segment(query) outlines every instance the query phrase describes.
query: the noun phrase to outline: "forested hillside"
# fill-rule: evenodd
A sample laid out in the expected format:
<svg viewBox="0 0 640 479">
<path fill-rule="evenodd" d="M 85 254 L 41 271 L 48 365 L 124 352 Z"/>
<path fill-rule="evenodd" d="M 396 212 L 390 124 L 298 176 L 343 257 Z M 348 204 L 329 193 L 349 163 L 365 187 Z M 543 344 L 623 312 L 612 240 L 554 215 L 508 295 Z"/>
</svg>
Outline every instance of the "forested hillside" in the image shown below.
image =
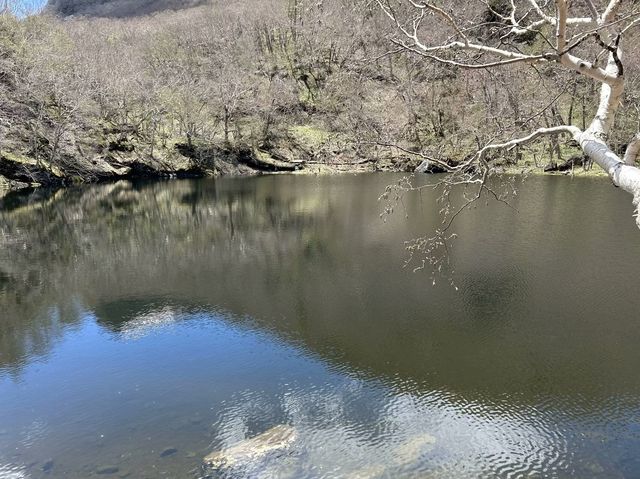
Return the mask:
<svg viewBox="0 0 640 479">
<path fill-rule="evenodd" d="M 0 174 L 16 184 L 86 181 L 130 175 L 209 175 L 339 165 L 343 168 L 395 169 L 412 170 L 425 158 L 438 158 L 448 162 L 460 161 L 489 141 L 559 122 L 583 126 L 593 116 L 598 100 L 597 86 L 575 73 L 541 65 L 512 64 L 496 69 L 463 69 L 403 53 L 389 39 L 396 28 L 374 3 L 364 0 L 324 0 L 316 3 L 293 0 L 212 0 L 203 6 L 124 18 L 114 18 L 77 15 L 68 18 L 47 14 L 19 18 L 5 13 L 0 19 Z M 612 145 L 619 150 L 637 130 L 638 43 L 626 45 L 627 88 L 623 109 L 633 114 L 620 114 Z M 559 163 L 579 153 L 569 140 L 551 140 L 505 153 L 502 162 L 516 162 L 526 168 Z M 495 12 L 508 10 L 508 2 L 494 0 L 491 7 L 478 0 L 455 13 L 480 26 L 471 33 L 484 42 L 498 43 L 506 21 Z M 54 2 L 48 10 L 103 14 L 96 2 Z M 554 32 L 543 28 L 541 35 L 523 35 L 516 46 L 521 52 L 537 51 Z M 598 62 L 599 45 L 579 47 Z M 168 3 L 137 3 L 142 13 Z M 442 35 L 437 26 L 423 35 Z"/>
</svg>

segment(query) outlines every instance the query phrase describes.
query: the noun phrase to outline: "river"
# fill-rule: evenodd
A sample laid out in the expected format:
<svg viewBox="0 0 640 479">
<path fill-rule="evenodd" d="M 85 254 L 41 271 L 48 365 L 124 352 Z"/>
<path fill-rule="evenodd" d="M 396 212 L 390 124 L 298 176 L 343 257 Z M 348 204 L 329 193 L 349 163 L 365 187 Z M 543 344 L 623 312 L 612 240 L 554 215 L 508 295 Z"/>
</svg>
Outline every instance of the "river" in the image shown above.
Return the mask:
<svg viewBox="0 0 640 479">
<path fill-rule="evenodd" d="M 392 173 L 317 177 L 280 175 L 255 178 L 109 184 L 4 198 L 0 207 L 0 475 L 3 479 L 111 477 L 152 478 L 202 478 L 202 457 L 285 423 L 297 432 L 289 449 L 242 462 L 214 474 L 234 478 L 640 478 L 640 324 L 640 240 L 628 196 L 601 178 L 529 177 L 507 205 L 484 201 L 458 218 L 450 257 L 452 268 L 432 284 L 430 270 L 413 272 L 416 262 L 404 267 L 407 257 L 404 242 L 434 229 L 438 207 L 435 193 L 407 194 L 393 215 L 381 220 L 380 193 L 401 177 Z"/>
</svg>

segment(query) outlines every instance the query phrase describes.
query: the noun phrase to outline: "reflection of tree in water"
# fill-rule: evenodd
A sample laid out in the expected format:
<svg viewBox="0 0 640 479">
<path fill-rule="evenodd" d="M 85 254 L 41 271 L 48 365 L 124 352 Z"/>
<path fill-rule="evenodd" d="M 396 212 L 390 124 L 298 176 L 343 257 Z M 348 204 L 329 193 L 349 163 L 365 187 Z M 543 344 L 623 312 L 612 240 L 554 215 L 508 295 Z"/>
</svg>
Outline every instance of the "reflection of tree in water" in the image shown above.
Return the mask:
<svg viewBox="0 0 640 479">
<path fill-rule="evenodd" d="M 19 374 L 21 368 L 27 365 L 34 359 L 47 353 L 56 341 L 62 338 L 65 329 L 77 323 L 79 314 L 72 300 L 60 300 L 56 294 L 44 287 L 37 281 L 25 281 L 21 278 L 14 278 L 11 282 L 0 287 L 0 372 L 4 370 L 13 375 Z"/>
<path fill-rule="evenodd" d="M 206 300 L 208 288 L 213 287 L 240 264 L 249 262 L 264 263 L 290 254 L 297 246 L 301 236 L 308 236 L 312 242 L 317 222 L 327 216 L 326 205 L 312 199 L 310 195 L 273 191 L 268 183 L 246 180 L 225 182 L 222 188 L 214 181 L 207 181 L 134 184 L 127 182 L 84 188 L 62 190 L 48 195 L 12 196 L 4 200 L 0 221 L 0 306 L 3 318 L 0 324 L 0 367 L 19 368 L 29 357 L 46 353 L 52 340 L 60 335 L 65 324 L 78 323 L 80 316 L 74 305 L 74 297 L 86 308 L 105 307 L 107 314 L 99 315 L 111 328 L 138 316 L 141 311 L 110 311 L 111 307 L 125 307 L 118 301 L 139 293 L 142 298 L 156 298 L 162 294 L 187 298 L 187 302 Z"/>
<path fill-rule="evenodd" d="M 59 267 L 46 267 L 54 262 L 67 265 L 72 261 L 73 240 L 67 242 L 63 239 L 68 236 L 68 222 L 61 221 L 54 225 L 47 223 L 52 214 L 56 214 L 52 201 L 38 199 L 34 202 L 21 205 L 16 201 L 6 214 L 0 215 L 0 327 L 0 366 L 15 374 L 33 357 L 46 353 L 56 339 L 60 338 L 65 327 L 76 322 L 75 304 L 63 291 L 69 272 Z M 14 222 L 11 217 L 17 217 L 19 221 Z"/>
<path fill-rule="evenodd" d="M 486 215 L 497 213 L 479 211 L 462 218 L 458 228 L 474 236 L 454 250 L 458 263 L 459 293 L 442 283 L 433 288 L 424 277 L 402 270 L 402 240 L 411 236 L 404 218 L 389 226 L 377 221 L 376 199 L 365 193 L 384 189 L 371 178 L 318 180 L 309 178 L 265 177 L 255 179 L 135 184 L 125 182 L 86 189 L 70 189 L 0 212 L 1 311 L 10 319 L 2 322 L 2 367 L 18 368 L 39 343 L 38 354 L 47 351 L 49 338 L 57 337 L 64 325 L 81 321 L 72 301 L 93 312 L 99 324 L 116 334 L 138 334 L 150 325 L 182 318 L 181 311 L 229 311 L 228 322 L 251 316 L 251 327 L 273 332 L 279 340 L 291 340 L 335 367 L 386 379 L 410 390 L 440 388 L 494 397 L 506 391 L 534 399 L 546 377 L 545 390 L 602 394 L 639 388 L 628 380 L 637 361 L 637 303 L 614 302 L 608 295 L 598 302 L 590 291 L 590 269 L 580 278 L 582 286 L 569 298 L 552 283 L 535 275 L 550 269 L 547 263 L 560 261 L 537 241 L 496 241 L 510 236 L 489 223 Z M 568 243 L 557 242 L 564 254 L 582 246 L 570 239 L 580 232 L 579 225 L 559 223 L 552 233 Z M 523 222 L 535 217 L 537 189 L 521 191 Z M 613 307 L 628 334 L 598 334 Z M 515 218 L 503 217 L 499 225 L 506 230 L 520 226 Z M 50 315 L 52 308 L 68 312 Z"/>
<path fill-rule="evenodd" d="M 489 266 L 485 268 L 465 271 L 465 275 L 461 280 L 460 294 L 464 297 L 464 305 L 469 314 L 470 319 L 483 322 L 502 322 L 504 326 L 504 320 L 507 320 L 519 310 L 519 305 L 524 304 L 523 297 L 527 295 L 524 273 L 512 265 L 499 269 Z"/>
</svg>

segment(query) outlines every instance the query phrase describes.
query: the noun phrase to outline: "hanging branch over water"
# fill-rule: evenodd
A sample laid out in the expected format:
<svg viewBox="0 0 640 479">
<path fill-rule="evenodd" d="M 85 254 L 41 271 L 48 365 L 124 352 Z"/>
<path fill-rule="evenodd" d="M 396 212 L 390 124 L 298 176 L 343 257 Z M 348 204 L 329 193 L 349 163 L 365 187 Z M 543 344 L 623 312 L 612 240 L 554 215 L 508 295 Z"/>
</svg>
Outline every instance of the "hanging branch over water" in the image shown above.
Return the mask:
<svg viewBox="0 0 640 479">
<path fill-rule="evenodd" d="M 407 245 L 411 261 L 418 253 L 424 257 L 417 268 L 422 268 L 429 264 L 436 273 L 449 263 L 447 242 L 454 236 L 449 231 L 456 218 L 478 200 L 485 191 L 497 199 L 503 200 L 487 184 L 497 152 L 514 150 L 546 137 L 569 135 L 582 150 L 585 156 L 600 166 L 616 185 L 632 195 L 637 224 L 640 228 L 640 169 L 636 165 L 640 149 L 640 131 L 629 143 L 622 158 L 608 144 L 623 96 L 627 70 L 624 61 L 624 47 L 640 22 L 640 6 L 624 5 L 622 0 L 573 2 L 562 0 L 541 3 L 536 0 L 510 0 L 506 12 L 497 12 L 487 0 L 479 0 L 501 23 L 508 31 L 497 38 L 482 34 L 483 22 L 470 22 L 458 3 L 409 0 L 375 0 L 384 13 L 395 25 L 397 34 L 390 40 L 402 50 L 453 69 L 488 70 L 519 64 L 535 66 L 546 65 L 571 72 L 599 86 L 600 92 L 597 111 L 585 129 L 570 123 L 550 125 L 510 138 L 492 141 L 478 148 L 477 152 L 456 165 L 438 162 L 451 176 L 437 185 L 444 187 L 441 199 L 445 205 L 442 210 L 442 224 L 433 236 L 418 238 Z M 475 186 L 475 193 L 466 199 L 462 206 L 454 210 L 446 201 L 453 185 Z M 403 193 L 421 189 L 410 181 L 392 186 L 396 198 Z M 526 34 L 541 39 L 529 48 L 523 48 L 521 38 Z M 594 61 L 588 61 L 584 54 L 599 49 Z M 605 65 L 597 64 L 600 57 L 606 57 Z M 445 34 L 434 33 L 438 27 L 445 30 Z M 495 138 L 504 135 L 505 131 L 496 131 Z"/>
<path fill-rule="evenodd" d="M 586 2 L 586 12 L 567 0 L 556 0 L 543 5 L 535 0 L 522 1 L 510 0 L 510 15 L 495 14 L 511 26 L 509 33 L 500 37 L 500 44 L 496 46 L 472 38 L 470 32 L 481 25 L 467 26 L 455 18 L 453 9 L 439 6 L 432 2 L 376 0 L 382 10 L 395 24 L 400 35 L 392 41 L 407 51 L 449 66 L 470 69 L 484 69 L 500 67 L 516 63 L 538 64 L 545 63 L 573 71 L 600 85 L 600 99 L 598 109 L 589 126 L 584 131 L 571 123 L 538 129 L 524 137 L 487 144 L 468 160 L 451 169 L 452 172 L 468 170 L 472 166 L 481 170 L 490 168 L 489 152 L 512 149 L 532 142 L 543 136 L 569 134 L 580 146 L 585 154 L 607 172 L 615 184 L 632 195 L 639 228 L 640 220 L 636 211 L 640 203 L 640 169 L 634 165 L 640 149 L 640 133 L 631 141 L 622 159 L 607 144 L 624 91 L 625 77 L 623 49 L 624 37 L 634 31 L 634 27 L 640 22 L 640 7 L 623 10 L 621 0 L 611 0 L 601 9 L 592 1 Z M 544 27 L 554 30 L 555 42 L 545 41 L 531 53 L 524 53 L 505 39 L 531 32 L 544 36 Z M 590 39 L 594 39 L 608 59 L 605 66 L 590 62 L 574 52 Z M 429 34 L 427 23 L 435 18 L 443 20 L 450 29 L 450 36 L 438 44 Z"/>
</svg>

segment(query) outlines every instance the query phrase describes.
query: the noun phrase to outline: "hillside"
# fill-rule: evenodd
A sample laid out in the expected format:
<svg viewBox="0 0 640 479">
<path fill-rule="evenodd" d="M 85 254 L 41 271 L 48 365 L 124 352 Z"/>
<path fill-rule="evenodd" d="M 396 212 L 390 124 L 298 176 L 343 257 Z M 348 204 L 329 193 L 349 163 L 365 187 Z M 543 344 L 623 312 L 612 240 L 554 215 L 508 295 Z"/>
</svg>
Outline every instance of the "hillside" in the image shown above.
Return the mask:
<svg viewBox="0 0 640 479">
<path fill-rule="evenodd" d="M 395 29 L 378 7 L 367 1 L 328 0 L 311 4 L 290 0 L 211 1 L 203 6 L 142 15 L 152 10 L 189 6 L 195 2 L 55 1 L 48 7 L 62 13 L 99 16 L 62 18 L 46 14 L 20 19 L 5 14 L 0 17 L 0 174 L 14 185 L 89 182 L 123 176 L 183 176 L 257 173 L 267 171 L 323 168 L 412 170 L 426 157 L 454 163 L 474 153 L 479 146 L 493 139 L 497 130 L 505 138 L 562 120 L 580 125 L 594 113 L 597 99 L 593 84 L 569 72 L 516 64 L 490 71 L 435 64 L 413 55 L 398 54 L 389 40 Z M 554 140 L 505 154 L 501 161 L 509 168 L 535 169 L 570 159 L 579 150 Z M 461 12 L 484 26 L 476 33 L 484 42 L 498 42 L 501 25 L 485 7 Z M 619 124 L 611 144 L 620 149 L 636 129 L 632 114 Z M 628 69 L 637 70 L 638 46 L 627 49 Z M 632 81 L 625 94 L 632 100 L 640 89 Z M 534 51 L 539 44 L 524 40 L 517 48 Z M 127 18 L 106 18 L 99 15 L 131 15 Z M 624 109 L 633 109 L 633 102 L 624 101 Z M 429 35 L 443 35 L 436 27 Z"/>
</svg>

